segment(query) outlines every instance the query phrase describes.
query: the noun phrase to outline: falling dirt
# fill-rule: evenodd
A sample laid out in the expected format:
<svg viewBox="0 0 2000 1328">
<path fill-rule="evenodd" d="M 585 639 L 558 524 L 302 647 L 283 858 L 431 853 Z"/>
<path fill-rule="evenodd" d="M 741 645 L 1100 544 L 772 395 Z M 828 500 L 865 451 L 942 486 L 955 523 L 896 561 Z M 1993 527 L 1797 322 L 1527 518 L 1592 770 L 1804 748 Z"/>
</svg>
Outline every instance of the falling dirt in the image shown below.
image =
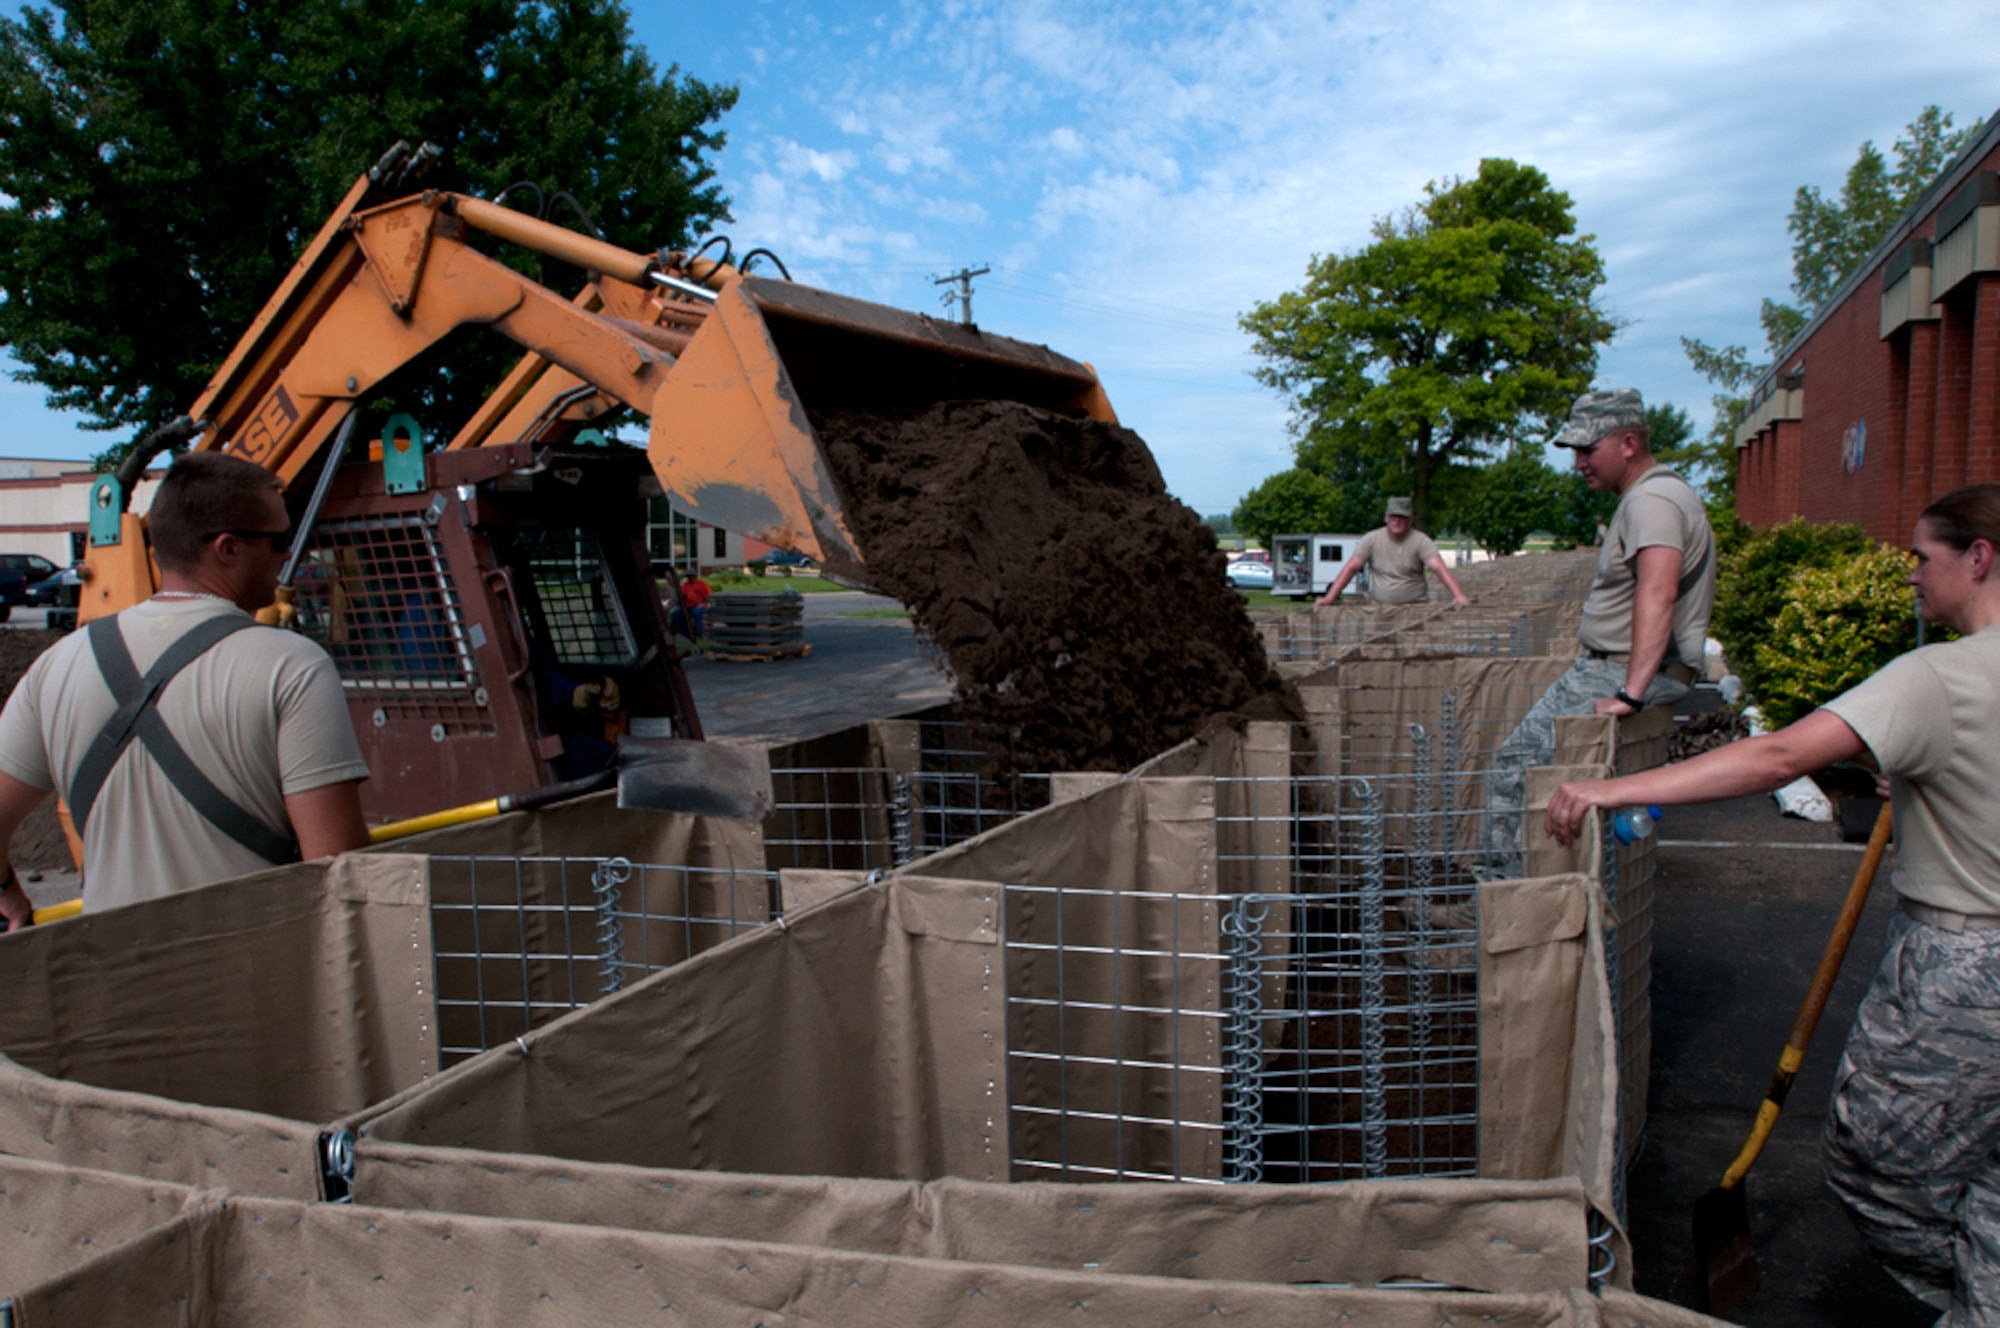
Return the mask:
<svg viewBox="0 0 2000 1328">
<path fill-rule="evenodd" d="M 1297 706 L 1271 668 L 1239 595 L 1224 580 L 1222 555 L 1199 516 L 1169 495 L 1144 441 L 1127 429 L 1005 402 L 949 402 L 901 415 L 829 413 L 812 420 L 844 496 L 847 517 L 866 560 L 866 568 L 828 566 L 901 599 L 948 660 L 967 715 L 1020 771 L 1126 770 L 1193 735 L 1219 713 L 1249 711 L 1260 717 L 1297 717 Z"/>
<path fill-rule="evenodd" d="M 17 831 L 11 844 L 10 861 L 16 871 L 71 870 L 73 864 L 68 844 L 55 813 L 56 801 L 51 797 L 36 808 Z M 62 633 L 31 629 L 0 629 L 0 699 L 10 696 L 21 677 L 44 650 L 62 638 Z"/>
</svg>

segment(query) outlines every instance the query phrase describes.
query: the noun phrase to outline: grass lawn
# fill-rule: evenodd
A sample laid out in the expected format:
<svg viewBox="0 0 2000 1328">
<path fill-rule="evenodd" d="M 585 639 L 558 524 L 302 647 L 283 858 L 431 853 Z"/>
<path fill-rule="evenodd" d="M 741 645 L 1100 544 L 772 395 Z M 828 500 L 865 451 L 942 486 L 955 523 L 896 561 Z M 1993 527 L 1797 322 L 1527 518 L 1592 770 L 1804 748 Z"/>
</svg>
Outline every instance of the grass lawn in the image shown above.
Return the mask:
<svg viewBox="0 0 2000 1328">
<path fill-rule="evenodd" d="M 1238 590 L 1245 602 L 1246 608 L 1254 610 L 1290 610 L 1310 607 L 1312 601 L 1310 597 L 1282 597 L 1268 591 L 1260 590 Z"/>
<path fill-rule="evenodd" d="M 764 577 L 757 577 L 746 573 L 717 571 L 704 576 L 713 590 L 719 592 L 780 594 L 788 590 L 801 594 L 841 592 L 850 589 L 824 579 L 816 572 L 807 572 L 794 569 L 794 575 L 786 576 L 781 569 L 771 569 Z"/>
</svg>

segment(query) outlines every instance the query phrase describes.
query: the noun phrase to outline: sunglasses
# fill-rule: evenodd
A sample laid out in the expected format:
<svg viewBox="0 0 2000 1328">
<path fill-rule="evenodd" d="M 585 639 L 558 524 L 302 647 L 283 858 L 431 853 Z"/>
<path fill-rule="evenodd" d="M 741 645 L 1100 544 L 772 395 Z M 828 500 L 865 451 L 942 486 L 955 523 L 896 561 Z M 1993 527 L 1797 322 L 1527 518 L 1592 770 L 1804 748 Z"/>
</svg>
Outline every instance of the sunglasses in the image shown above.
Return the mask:
<svg viewBox="0 0 2000 1328">
<path fill-rule="evenodd" d="M 283 554 L 289 551 L 294 540 L 295 532 L 290 528 L 276 531 L 234 528 L 216 532 L 204 537 L 204 544 L 227 533 L 243 540 L 266 540 L 275 554 Z"/>
</svg>

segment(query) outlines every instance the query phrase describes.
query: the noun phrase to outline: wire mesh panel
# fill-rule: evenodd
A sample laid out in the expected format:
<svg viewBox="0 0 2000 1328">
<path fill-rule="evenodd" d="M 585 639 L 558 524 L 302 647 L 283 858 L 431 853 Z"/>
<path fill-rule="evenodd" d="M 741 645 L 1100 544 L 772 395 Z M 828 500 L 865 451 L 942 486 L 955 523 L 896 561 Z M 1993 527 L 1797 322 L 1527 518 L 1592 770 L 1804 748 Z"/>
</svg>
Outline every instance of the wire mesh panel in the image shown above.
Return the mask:
<svg viewBox="0 0 2000 1328">
<path fill-rule="evenodd" d="M 607 574 L 602 552 L 593 536 L 577 527 L 531 529 L 521 534 L 516 553 L 524 559 L 533 584 L 548 647 L 557 665 L 629 666 L 636 651 L 634 634 L 620 599 Z"/>
<path fill-rule="evenodd" d="M 936 852 L 972 838 L 1010 820 L 1049 804 L 1051 783 L 1047 773 L 1007 773 L 1011 766 L 1003 752 L 977 738 L 969 725 L 953 720 L 925 719 L 920 727 L 921 761 L 917 779 L 917 797 L 922 809 L 919 839 L 920 853 Z"/>
<path fill-rule="evenodd" d="M 624 858 L 433 856 L 430 860 L 440 1066 L 446 1066 L 528 1032 L 571 1010 L 782 915 L 775 872 L 636 863 Z"/>
<path fill-rule="evenodd" d="M 1079 888 L 1011 886 L 1005 892 L 1009 1133 L 1012 1173 L 1017 1180 L 1222 1180 L 1224 1134 L 1224 964 L 1220 927 L 1224 902 L 1215 896 Z"/>
<path fill-rule="evenodd" d="M 1242 897 L 1014 886 L 1007 891 L 1008 1039 L 1011 1162 L 1016 1179 L 1311 1182 L 1404 1176 L 1476 1176 L 1479 1065 L 1477 971 L 1469 929 L 1413 921 L 1430 903 L 1366 874 L 1337 890 Z"/>
<path fill-rule="evenodd" d="M 764 844 L 767 864 L 774 868 L 809 868 L 864 871 L 905 865 L 919 855 L 919 805 L 913 780 L 902 771 L 884 768 L 817 767 L 772 769 L 774 809 L 764 822 Z"/>
<path fill-rule="evenodd" d="M 1479 780 L 1467 771 L 1445 780 L 1434 767 L 1435 745 L 1420 733 L 1412 775 L 1290 780 L 1289 890 L 1243 894 L 1224 925 L 1240 975 L 1232 988 L 1257 1000 L 1253 1019 L 1236 1010 L 1235 1095 L 1256 1105 L 1256 1119 L 1234 1118 L 1232 1179 L 1314 1181 L 1405 1175 L 1476 1175 L 1479 1054 L 1476 911 L 1472 903 L 1473 828 Z M 1226 887 L 1272 876 L 1267 852 L 1255 842 L 1288 780 L 1218 781 L 1218 874 Z"/>
<path fill-rule="evenodd" d="M 488 735 L 495 732 L 491 712 L 479 703 L 480 679 L 473 653 L 474 645 L 454 580 L 433 531 L 419 513 L 379 515 L 324 521 L 315 528 L 297 569 L 295 601 L 301 630 L 329 652 L 350 698 L 365 698 L 391 719 L 417 719 L 439 724 L 451 735 Z"/>
</svg>

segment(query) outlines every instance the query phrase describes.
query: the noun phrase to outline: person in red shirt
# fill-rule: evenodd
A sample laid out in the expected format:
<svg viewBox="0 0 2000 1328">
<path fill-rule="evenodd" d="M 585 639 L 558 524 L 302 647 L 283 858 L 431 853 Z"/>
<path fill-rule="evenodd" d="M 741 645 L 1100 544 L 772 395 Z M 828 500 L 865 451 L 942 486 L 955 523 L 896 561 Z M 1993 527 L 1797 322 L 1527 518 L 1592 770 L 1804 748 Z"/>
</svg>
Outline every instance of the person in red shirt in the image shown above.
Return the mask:
<svg viewBox="0 0 2000 1328">
<path fill-rule="evenodd" d="M 698 641 L 705 637 L 705 622 L 706 606 L 712 593 L 709 584 L 697 573 L 681 581 L 679 586 L 680 604 L 679 614 L 681 621 L 675 624 L 676 629 Z"/>
</svg>

